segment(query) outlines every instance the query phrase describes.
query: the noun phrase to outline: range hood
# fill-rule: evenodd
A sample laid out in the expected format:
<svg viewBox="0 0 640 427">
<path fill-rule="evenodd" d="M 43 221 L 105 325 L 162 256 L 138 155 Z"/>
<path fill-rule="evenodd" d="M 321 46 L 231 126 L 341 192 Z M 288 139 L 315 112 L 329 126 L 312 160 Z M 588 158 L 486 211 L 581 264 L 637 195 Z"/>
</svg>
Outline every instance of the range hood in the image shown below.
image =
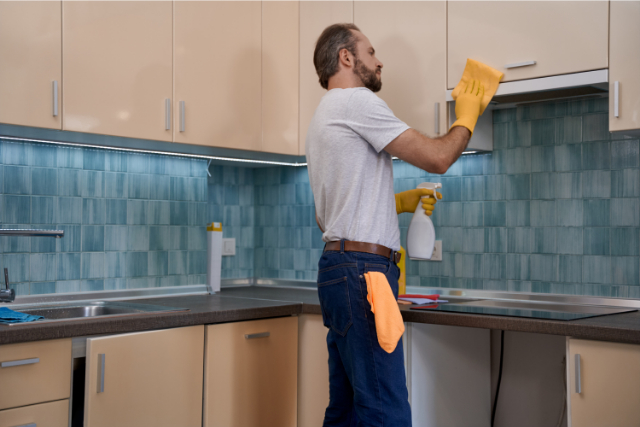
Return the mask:
<svg viewBox="0 0 640 427">
<path fill-rule="evenodd" d="M 523 103 L 590 95 L 598 95 L 608 92 L 608 69 L 592 71 L 501 83 L 492 101 L 478 121 L 466 152 L 489 152 L 493 150 L 493 126 L 492 109 L 503 108 L 518 103 Z M 451 96 L 452 90 L 447 90 L 447 102 L 449 110 L 449 125 L 453 124 L 456 118 L 455 113 L 455 103 Z"/>
</svg>

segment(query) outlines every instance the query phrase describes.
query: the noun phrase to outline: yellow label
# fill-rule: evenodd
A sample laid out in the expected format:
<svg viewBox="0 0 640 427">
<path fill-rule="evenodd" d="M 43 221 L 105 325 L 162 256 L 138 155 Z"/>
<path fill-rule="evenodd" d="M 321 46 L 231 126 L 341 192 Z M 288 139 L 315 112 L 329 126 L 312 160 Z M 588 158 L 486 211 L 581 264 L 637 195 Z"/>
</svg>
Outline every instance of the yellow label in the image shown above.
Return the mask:
<svg viewBox="0 0 640 427">
<path fill-rule="evenodd" d="M 406 251 L 402 246 L 399 252 L 401 255 L 401 259 L 398 265 L 400 272 L 400 276 L 398 281 L 399 287 L 399 295 L 406 294 Z"/>
<path fill-rule="evenodd" d="M 221 222 L 214 222 L 207 226 L 207 231 L 222 231 L 222 226 Z"/>
</svg>

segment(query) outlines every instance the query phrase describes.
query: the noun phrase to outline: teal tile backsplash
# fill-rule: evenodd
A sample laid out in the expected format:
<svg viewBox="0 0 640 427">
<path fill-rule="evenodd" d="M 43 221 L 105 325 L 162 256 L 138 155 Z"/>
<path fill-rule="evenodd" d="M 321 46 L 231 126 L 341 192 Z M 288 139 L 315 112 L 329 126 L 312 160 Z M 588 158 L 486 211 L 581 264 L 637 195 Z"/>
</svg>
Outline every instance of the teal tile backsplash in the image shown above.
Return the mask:
<svg viewBox="0 0 640 427">
<path fill-rule="evenodd" d="M 211 166 L 207 175 L 207 161 L 176 157 L 0 141 L 0 218 L 3 228 L 47 227 L 66 230 L 64 239 L 0 237 L 0 266 L 7 266 L 17 294 L 30 294 L 203 284 L 206 276 L 205 223 L 222 221 L 224 236 L 236 238 L 236 257 L 223 257 L 223 278 L 270 278 L 315 280 L 323 243 L 315 222 L 313 197 L 305 167 L 278 167 L 254 168 Z M 608 131 L 608 103 L 606 98 L 583 98 L 532 104 L 494 111 L 494 152 L 461 157 L 443 176 L 429 174 L 401 161 L 394 162 L 394 191 L 405 191 L 424 181 L 442 182 L 444 196 L 432 217 L 438 238 L 443 241 L 443 262 L 407 261 L 407 284 L 421 286 L 640 298 L 640 142 L 636 139 L 611 136 Z M 402 214 L 399 219 L 403 245 L 412 214 Z"/>
</svg>

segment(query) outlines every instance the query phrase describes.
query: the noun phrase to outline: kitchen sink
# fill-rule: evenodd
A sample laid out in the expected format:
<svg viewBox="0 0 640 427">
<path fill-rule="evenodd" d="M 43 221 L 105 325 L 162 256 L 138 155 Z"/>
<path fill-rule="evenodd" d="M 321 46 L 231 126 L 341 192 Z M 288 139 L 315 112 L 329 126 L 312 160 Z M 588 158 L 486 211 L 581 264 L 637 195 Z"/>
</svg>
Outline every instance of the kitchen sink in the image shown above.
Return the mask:
<svg viewBox="0 0 640 427">
<path fill-rule="evenodd" d="M 189 309 L 127 302 L 95 301 L 97 302 L 80 302 L 26 306 L 11 308 L 17 311 L 33 315 L 43 316 L 45 318 L 37 321 L 39 323 L 46 322 L 53 322 L 77 320 L 84 318 L 102 318 L 132 316 L 148 314 L 171 312 L 189 311 Z M 6 324 L 6 326 L 12 326 L 33 324 L 35 322 L 26 322 L 24 323 L 18 323 Z"/>
</svg>

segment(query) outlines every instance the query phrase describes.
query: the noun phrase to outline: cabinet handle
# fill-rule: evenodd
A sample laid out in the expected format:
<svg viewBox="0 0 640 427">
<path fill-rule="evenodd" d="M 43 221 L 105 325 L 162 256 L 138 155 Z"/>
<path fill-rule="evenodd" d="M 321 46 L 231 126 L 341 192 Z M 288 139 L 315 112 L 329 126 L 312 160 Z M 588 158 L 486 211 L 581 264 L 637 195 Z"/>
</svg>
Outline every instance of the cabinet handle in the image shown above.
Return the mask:
<svg viewBox="0 0 640 427">
<path fill-rule="evenodd" d="M 440 134 L 439 119 L 440 112 L 439 114 L 440 103 L 438 102 L 435 103 L 434 111 L 434 115 L 435 123 L 434 127 L 435 131 L 435 134 Z"/>
<path fill-rule="evenodd" d="M 14 427 L 37 427 L 37 424 L 35 423 L 29 423 L 31 424 L 27 424 L 16 426 Z"/>
<path fill-rule="evenodd" d="M 270 336 L 270 332 L 262 332 L 264 333 L 246 334 L 245 335 L 245 339 L 252 339 L 261 338 L 265 338 Z"/>
<path fill-rule="evenodd" d="M 619 81 L 615 81 L 614 84 L 614 117 L 618 118 L 619 116 Z"/>
<path fill-rule="evenodd" d="M 105 354 L 98 354 L 98 378 L 97 393 L 103 393 L 104 391 L 105 373 Z"/>
<path fill-rule="evenodd" d="M 582 389 L 581 378 L 581 358 L 580 354 L 575 354 L 575 385 L 576 393 L 581 394 Z"/>
<path fill-rule="evenodd" d="M 536 63 L 536 61 L 526 61 L 524 62 L 507 64 L 503 67 L 506 69 L 517 68 L 529 66 L 537 64 Z"/>
<path fill-rule="evenodd" d="M 170 115 L 171 109 L 171 100 L 166 98 L 165 103 L 165 130 L 170 130 L 171 128 L 171 113 Z"/>
<path fill-rule="evenodd" d="M 53 115 L 54 117 L 58 116 L 58 81 L 53 81 Z"/>
<path fill-rule="evenodd" d="M 185 130 L 185 101 L 180 101 L 180 132 L 184 132 Z"/>
<path fill-rule="evenodd" d="M 13 361 L 1 362 L 0 365 L 1 368 L 4 368 L 17 366 L 34 364 L 39 363 L 39 358 L 31 358 L 29 359 L 17 360 Z"/>
</svg>

